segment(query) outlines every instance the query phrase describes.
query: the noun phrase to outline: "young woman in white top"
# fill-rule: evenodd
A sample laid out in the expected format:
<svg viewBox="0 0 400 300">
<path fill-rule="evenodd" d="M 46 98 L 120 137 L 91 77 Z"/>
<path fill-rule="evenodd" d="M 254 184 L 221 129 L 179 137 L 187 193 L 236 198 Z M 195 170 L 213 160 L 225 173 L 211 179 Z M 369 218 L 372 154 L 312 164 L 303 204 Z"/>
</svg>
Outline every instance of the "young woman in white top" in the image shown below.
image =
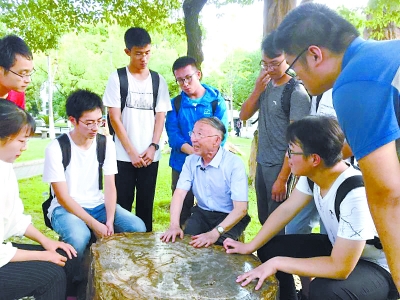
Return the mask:
<svg viewBox="0 0 400 300">
<path fill-rule="evenodd" d="M 29 114 L 9 101 L 0 98 L 0 299 L 18 299 L 25 296 L 34 296 L 36 300 L 41 299 L 57 300 L 66 298 L 66 287 L 69 276 L 75 266 L 76 251 L 71 245 L 50 239 L 45 236 L 32 225 L 30 216 L 23 214 L 24 208 L 19 195 L 18 183 L 14 172 L 12 163 L 19 157 L 26 148 L 28 139 L 35 132 L 35 122 Z M 11 243 L 5 240 L 13 236 L 25 236 L 41 245 L 28 245 Z"/>
</svg>

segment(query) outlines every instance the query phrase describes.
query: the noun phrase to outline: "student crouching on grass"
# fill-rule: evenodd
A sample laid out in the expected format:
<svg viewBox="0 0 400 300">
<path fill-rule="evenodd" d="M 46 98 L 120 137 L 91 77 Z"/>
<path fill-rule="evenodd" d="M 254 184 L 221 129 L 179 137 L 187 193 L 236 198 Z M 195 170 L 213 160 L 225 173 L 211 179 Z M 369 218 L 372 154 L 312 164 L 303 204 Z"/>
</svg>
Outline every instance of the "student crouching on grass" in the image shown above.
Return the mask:
<svg viewBox="0 0 400 300">
<path fill-rule="evenodd" d="M 342 199 L 340 205 L 335 208 L 337 193 L 347 179 L 362 175 L 360 171 L 342 160 L 341 152 L 344 141 L 344 135 L 336 121 L 330 117 L 320 116 L 311 116 L 289 124 L 287 135 L 288 144 L 287 155 L 292 173 L 297 176 L 301 176 L 291 196 L 272 213 L 254 239 L 246 244 L 228 239 L 224 241 L 225 252 L 248 254 L 256 250 L 263 264 L 257 268 L 238 276 L 237 282 L 244 286 L 258 278 L 256 289 L 260 288 L 264 280 L 269 276 L 275 274 L 280 283 L 280 299 L 298 299 L 292 274 L 316 278 L 311 281 L 308 294 L 301 299 L 340 299 L 385 300 L 398 296 L 369 209 L 364 186 L 360 176 L 361 184 L 352 188 Z M 328 235 L 311 234 L 275 236 L 276 234 L 312 200 L 313 196 L 320 216 Z"/>
<path fill-rule="evenodd" d="M 34 296 L 36 300 L 61 300 L 66 298 L 66 286 L 76 262 L 76 251 L 72 246 L 63 242 L 51 240 L 36 229 L 31 222 L 31 216 L 23 214 L 24 208 L 19 195 L 18 183 L 14 172 L 12 163 L 26 150 L 28 138 L 35 132 L 35 122 L 31 116 L 10 101 L 0 99 L 0 299 L 17 299 L 27 296 Z M 39 243 L 41 245 L 30 245 L 16 244 L 4 241 L 13 236 L 24 236 Z"/>
</svg>

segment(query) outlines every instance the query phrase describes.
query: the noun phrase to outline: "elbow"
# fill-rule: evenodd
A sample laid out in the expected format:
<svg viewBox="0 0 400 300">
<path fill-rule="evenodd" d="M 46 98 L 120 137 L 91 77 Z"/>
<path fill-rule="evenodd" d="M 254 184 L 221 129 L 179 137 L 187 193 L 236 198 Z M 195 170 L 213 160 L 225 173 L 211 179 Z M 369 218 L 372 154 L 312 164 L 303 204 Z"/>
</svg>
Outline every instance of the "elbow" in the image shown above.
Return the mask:
<svg viewBox="0 0 400 300">
<path fill-rule="evenodd" d="M 349 270 L 351 269 L 346 268 L 345 269 L 339 270 L 338 271 L 336 274 L 335 278 L 333 279 L 342 280 L 346 280 L 350 275 L 352 273 L 353 269 Z"/>
</svg>

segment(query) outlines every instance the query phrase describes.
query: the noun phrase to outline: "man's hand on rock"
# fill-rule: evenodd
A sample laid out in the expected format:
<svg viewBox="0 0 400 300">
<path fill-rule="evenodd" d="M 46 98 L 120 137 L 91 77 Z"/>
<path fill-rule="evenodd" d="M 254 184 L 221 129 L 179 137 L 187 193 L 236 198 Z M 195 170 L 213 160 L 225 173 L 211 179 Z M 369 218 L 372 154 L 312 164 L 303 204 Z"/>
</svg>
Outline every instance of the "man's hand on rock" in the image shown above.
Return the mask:
<svg viewBox="0 0 400 300">
<path fill-rule="evenodd" d="M 217 241 L 220 236 L 220 235 L 216 229 L 214 229 L 210 231 L 205 233 L 193 236 L 192 235 L 192 240 L 189 244 L 196 248 L 207 247 L 213 244 Z"/>
<path fill-rule="evenodd" d="M 184 236 L 184 234 L 182 230 L 179 226 L 170 226 L 170 228 L 164 233 L 160 236 L 161 241 L 168 243 L 171 239 L 172 242 L 175 242 L 176 236 L 179 236 L 182 240 Z"/>
</svg>

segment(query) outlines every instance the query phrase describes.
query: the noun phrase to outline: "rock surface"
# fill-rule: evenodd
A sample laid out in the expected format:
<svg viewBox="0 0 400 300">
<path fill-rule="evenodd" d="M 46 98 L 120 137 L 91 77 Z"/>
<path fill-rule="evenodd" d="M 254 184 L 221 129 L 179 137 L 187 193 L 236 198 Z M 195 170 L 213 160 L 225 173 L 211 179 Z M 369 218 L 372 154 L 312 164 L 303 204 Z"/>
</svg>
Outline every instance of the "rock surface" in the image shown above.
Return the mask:
<svg viewBox="0 0 400 300">
<path fill-rule="evenodd" d="M 278 299 L 278 283 L 274 276 L 270 276 L 259 291 L 254 290 L 255 285 L 254 281 L 246 287 L 242 287 L 234 281 L 238 275 L 254 268 L 260 264 L 258 258 L 253 255 L 228 255 L 221 246 L 214 246 L 207 248 L 196 249 L 189 245 L 190 237 L 185 236 L 184 240 L 179 240 L 174 243 L 161 243 L 160 238 L 161 233 L 124 233 L 102 239 L 93 244 L 91 250 L 91 267 L 87 292 L 87 299 L 133 299 L 137 300 L 142 299 L 237 299 Z"/>
</svg>

